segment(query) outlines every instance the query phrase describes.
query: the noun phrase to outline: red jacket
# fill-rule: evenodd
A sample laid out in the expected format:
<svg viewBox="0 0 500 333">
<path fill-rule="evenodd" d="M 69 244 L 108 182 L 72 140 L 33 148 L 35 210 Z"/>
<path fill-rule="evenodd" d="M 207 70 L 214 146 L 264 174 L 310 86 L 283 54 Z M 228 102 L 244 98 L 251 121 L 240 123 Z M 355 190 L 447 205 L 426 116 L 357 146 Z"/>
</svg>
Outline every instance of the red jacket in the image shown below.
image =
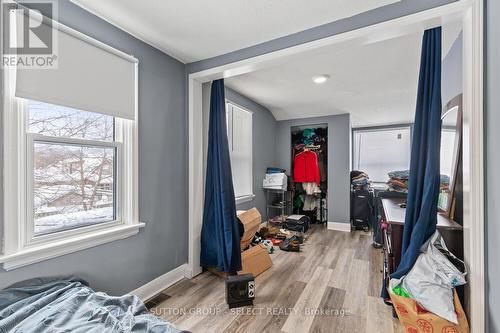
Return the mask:
<svg viewBox="0 0 500 333">
<path fill-rule="evenodd" d="M 315 182 L 319 187 L 320 183 L 320 170 L 318 165 L 317 154 L 311 151 L 305 151 L 295 156 L 294 163 L 294 182 L 298 182 L 302 183 L 307 182 Z"/>
</svg>

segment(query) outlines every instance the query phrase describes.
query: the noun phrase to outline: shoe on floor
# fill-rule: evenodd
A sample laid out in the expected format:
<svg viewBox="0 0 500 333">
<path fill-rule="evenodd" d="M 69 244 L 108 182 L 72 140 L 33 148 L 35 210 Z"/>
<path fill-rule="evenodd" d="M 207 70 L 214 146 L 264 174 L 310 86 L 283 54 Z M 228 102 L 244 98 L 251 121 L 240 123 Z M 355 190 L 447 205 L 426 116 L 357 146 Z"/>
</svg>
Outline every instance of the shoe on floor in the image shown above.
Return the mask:
<svg viewBox="0 0 500 333">
<path fill-rule="evenodd" d="M 297 241 L 299 244 L 303 244 L 304 241 L 303 237 L 296 235 L 293 236 L 289 239 Z"/>
<path fill-rule="evenodd" d="M 277 239 L 283 240 L 287 239 L 288 236 L 287 235 L 280 232 L 280 233 L 277 234 L 273 237 Z"/>
<path fill-rule="evenodd" d="M 268 239 L 271 240 L 273 244 L 273 245 L 278 246 L 284 241 L 279 239 L 273 238 Z"/>
<path fill-rule="evenodd" d="M 281 250 L 291 252 L 299 252 L 300 250 L 300 245 L 297 240 L 287 239 L 285 239 L 279 246 Z"/>
</svg>

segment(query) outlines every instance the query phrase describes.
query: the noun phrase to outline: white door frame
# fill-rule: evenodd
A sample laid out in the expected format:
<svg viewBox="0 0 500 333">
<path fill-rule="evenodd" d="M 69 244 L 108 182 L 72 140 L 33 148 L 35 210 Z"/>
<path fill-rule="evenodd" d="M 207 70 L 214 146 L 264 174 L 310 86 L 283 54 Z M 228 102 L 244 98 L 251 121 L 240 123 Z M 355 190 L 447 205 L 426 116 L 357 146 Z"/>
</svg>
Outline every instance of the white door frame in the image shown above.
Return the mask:
<svg viewBox="0 0 500 333">
<path fill-rule="evenodd" d="M 220 66 L 189 74 L 188 79 L 189 99 L 189 111 L 189 255 L 186 276 L 190 278 L 201 273 L 200 260 L 200 243 L 203 208 L 204 172 L 203 157 L 202 84 L 216 79 L 231 77 L 286 62 L 288 56 L 334 44 L 360 45 L 407 34 L 442 25 L 451 20 L 462 19 L 464 26 L 464 130 L 463 136 L 464 176 L 464 248 L 465 260 L 469 269 L 469 290 L 475 291 L 468 294 L 469 303 L 465 305 L 468 310 L 472 333 L 482 333 L 485 329 L 485 305 L 484 220 L 484 191 L 483 115 L 483 0 L 462 0 L 443 6 L 351 31 Z"/>
</svg>

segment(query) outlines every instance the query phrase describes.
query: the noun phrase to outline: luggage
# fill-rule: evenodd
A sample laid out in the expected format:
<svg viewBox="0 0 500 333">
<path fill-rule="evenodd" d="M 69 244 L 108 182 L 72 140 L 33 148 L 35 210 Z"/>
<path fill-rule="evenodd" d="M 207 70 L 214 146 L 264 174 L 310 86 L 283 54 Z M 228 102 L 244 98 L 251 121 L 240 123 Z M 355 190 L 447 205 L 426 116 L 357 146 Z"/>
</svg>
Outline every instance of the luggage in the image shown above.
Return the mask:
<svg viewBox="0 0 500 333">
<path fill-rule="evenodd" d="M 319 221 L 317 218 L 318 215 L 319 217 L 319 213 L 317 208 L 313 209 L 315 210 L 309 211 L 303 211 L 303 209 L 300 213 L 305 216 L 309 218 L 309 223 L 311 224 L 315 224 L 319 222 Z"/>
<path fill-rule="evenodd" d="M 353 229 L 362 229 L 368 231 L 372 222 L 373 212 L 373 192 L 363 189 L 353 189 L 351 195 L 351 224 Z"/>
<path fill-rule="evenodd" d="M 304 215 L 291 215 L 286 218 L 284 225 L 285 228 L 292 231 L 302 232 L 306 232 L 309 228 L 310 224 L 310 218 Z"/>
</svg>

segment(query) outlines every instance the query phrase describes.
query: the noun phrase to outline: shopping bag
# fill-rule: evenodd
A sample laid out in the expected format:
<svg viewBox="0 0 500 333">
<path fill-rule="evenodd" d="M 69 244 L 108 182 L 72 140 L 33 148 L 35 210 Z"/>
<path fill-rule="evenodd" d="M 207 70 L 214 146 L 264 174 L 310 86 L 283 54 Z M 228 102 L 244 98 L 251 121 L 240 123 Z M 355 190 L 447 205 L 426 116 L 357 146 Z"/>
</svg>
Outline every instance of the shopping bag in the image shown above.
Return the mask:
<svg viewBox="0 0 500 333">
<path fill-rule="evenodd" d="M 405 333 L 469 333 L 469 327 L 467 319 L 455 289 L 453 290 L 455 311 L 457 318 L 458 324 L 453 323 L 426 310 L 422 307 L 413 299 L 397 295 L 389 288 L 389 294 L 394 307 Z"/>
</svg>

